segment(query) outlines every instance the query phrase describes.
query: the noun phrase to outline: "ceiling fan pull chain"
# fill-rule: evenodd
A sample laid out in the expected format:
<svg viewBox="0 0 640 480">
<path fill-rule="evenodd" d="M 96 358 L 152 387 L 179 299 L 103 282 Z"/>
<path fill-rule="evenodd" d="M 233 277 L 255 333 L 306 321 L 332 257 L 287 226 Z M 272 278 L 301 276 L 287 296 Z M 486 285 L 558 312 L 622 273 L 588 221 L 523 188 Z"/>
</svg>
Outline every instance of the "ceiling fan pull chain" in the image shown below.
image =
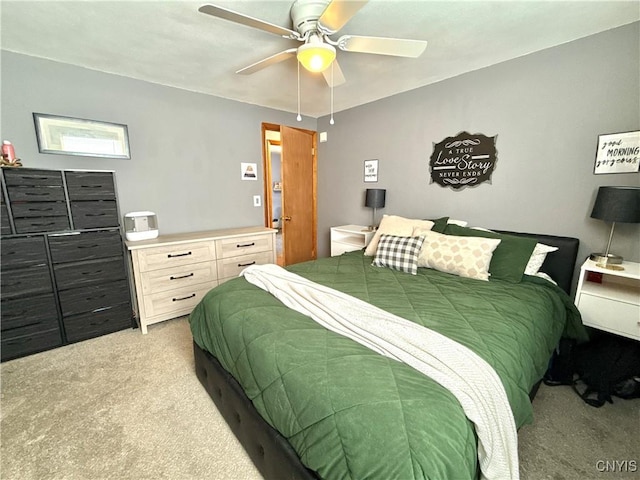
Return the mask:
<svg viewBox="0 0 640 480">
<path fill-rule="evenodd" d="M 300 112 L 300 63 L 301 62 L 297 61 L 297 84 L 298 108 L 297 121 L 301 121 L 302 119 Z"/>
<path fill-rule="evenodd" d="M 330 88 L 331 94 L 331 100 L 330 111 L 331 115 L 330 122 L 329 122 L 332 126 L 334 123 L 333 112 L 334 96 L 333 98 L 334 92 L 334 67 L 335 61 L 331 63 L 331 84 Z"/>
</svg>

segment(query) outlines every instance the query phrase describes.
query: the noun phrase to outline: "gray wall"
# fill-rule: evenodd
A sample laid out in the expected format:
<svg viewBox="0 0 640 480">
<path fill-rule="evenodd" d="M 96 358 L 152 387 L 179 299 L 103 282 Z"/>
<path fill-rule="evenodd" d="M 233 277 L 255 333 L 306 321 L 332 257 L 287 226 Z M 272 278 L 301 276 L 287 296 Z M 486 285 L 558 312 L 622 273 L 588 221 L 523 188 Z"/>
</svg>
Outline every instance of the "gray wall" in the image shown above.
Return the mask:
<svg viewBox="0 0 640 480">
<path fill-rule="evenodd" d="M 365 188 L 387 188 L 386 207 L 378 212 L 421 218 L 448 216 L 463 219 L 476 226 L 579 237 L 581 241 L 579 264 L 591 251 L 604 251 L 611 225 L 589 217 L 598 185 L 640 185 L 638 173 L 593 175 L 596 145 L 599 134 L 640 130 L 640 24 L 636 23 L 335 114 L 335 125 L 329 126 L 327 116 L 318 120 L 318 131 L 328 131 L 328 142 L 319 145 L 319 253 L 326 256 L 329 251 L 329 227 L 336 225 L 352 223 L 370 224 L 371 210 L 364 207 Z M 459 191 L 429 183 L 429 159 L 435 143 L 463 131 L 497 137 L 497 161 L 491 184 L 486 183 Z M 618 224 L 611 249 L 629 260 L 640 261 L 640 229 L 638 225 Z M 379 182 L 365 184 L 363 180 L 363 162 L 368 159 L 379 159 Z"/>
<path fill-rule="evenodd" d="M 2 77 L 1 140 L 11 140 L 25 167 L 115 170 L 121 213 L 144 210 L 157 212 L 161 234 L 264 224 L 263 208 L 253 207 L 252 195 L 263 194 L 261 122 L 290 125 L 315 130 L 316 119 L 306 118 L 298 124 L 293 114 L 214 97 L 8 52 L 2 50 Z M 39 154 L 31 112 L 59 115 L 127 124 L 130 139 L 131 159 L 127 160 Z M 257 163 L 258 181 L 241 181 L 241 162 Z"/>
</svg>

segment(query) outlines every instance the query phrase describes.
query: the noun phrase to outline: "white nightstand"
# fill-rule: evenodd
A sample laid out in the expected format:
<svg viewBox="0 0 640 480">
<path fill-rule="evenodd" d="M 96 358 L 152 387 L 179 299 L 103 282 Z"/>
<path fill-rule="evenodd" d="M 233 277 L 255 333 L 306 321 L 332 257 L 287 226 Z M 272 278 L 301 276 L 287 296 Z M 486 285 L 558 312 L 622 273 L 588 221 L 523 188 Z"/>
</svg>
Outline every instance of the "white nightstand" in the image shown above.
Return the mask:
<svg viewBox="0 0 640 480">
<path fill-rule="evenodd" d="M 331 256 L 337 256 L 350 251 L 359 250 L 365 248 L 374 236 L 375 232 L 368 229 L 368 227 L 360 225 L 344 225 L 331 228 Z"/>
<path fill-rule="evenodd" d="M 624 270 L 614 270 L 598 267 L 594 261 L 587 260 L 581 268 L 579 281 L 576 294 L 575 303 L 581 313 L 584 325 L 602 330 L 637 340 L 640 340 L 640 264 L 631 262 L 623 262 Z"/>
</svg>

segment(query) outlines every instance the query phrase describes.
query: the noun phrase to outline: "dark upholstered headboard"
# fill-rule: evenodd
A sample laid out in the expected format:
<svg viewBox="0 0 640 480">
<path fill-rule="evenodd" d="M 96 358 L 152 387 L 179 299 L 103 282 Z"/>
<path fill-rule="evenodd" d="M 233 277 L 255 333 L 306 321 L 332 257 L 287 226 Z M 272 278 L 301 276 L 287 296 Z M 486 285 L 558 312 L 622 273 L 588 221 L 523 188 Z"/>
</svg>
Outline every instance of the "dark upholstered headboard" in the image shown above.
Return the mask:
<svg viewBox="0 0 640 480">
<path fill-rule="evenodd" d="M 557 251 L 548 254 L 540 270 L 548 275 L 568 294 L 570 294 L 579 244 L 579 239 L 576 238 L 550 235 L 505 231 L 496 230 L 496 232 L 512 235 L 534 238 L 540 243 L 552 246 L 558 247 Z"/>
</svg>

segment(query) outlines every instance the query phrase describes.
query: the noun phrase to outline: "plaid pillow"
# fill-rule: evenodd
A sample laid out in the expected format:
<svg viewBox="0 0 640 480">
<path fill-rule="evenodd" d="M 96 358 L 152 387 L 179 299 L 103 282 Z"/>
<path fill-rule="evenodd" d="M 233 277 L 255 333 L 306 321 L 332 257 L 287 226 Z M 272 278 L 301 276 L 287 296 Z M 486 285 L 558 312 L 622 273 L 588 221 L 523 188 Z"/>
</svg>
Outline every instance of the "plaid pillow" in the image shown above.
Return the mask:
<svg viewBox="0 0 640 480">
<path fill-rule="evenodd" d="M 386 267 L 415 275 L 417 274 L 417 259 L 425 236 L 407 237 L 388 235 L 384 234 L 380 236 L 375 257 L 372 263 L 373 266 Z"/>
</svg>

